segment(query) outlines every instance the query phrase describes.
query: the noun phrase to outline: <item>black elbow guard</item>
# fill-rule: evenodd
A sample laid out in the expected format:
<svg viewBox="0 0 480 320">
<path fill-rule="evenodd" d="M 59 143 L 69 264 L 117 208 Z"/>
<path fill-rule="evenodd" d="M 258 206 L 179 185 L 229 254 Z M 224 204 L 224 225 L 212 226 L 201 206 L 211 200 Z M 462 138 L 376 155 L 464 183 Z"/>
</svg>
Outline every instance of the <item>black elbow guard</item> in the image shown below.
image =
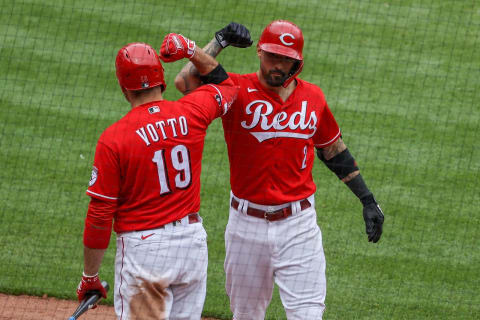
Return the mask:
<svg viewBox="0 0 480 320">
<path fill-rule="evenodd" d="M 200 75 L 199 77 L 201 81 L 205 84 L 219 84 L 227 79 L 228 79 L 228 75 L 224 69 L 219 63 L 211 72 L 205 75 Z"/>
<path fill-rule="evenodd" d="M 339 179 L 342 179 L 346 177 L 351 173 L 355 171 L 360 170 L 359 169 L 353 157 L 347 149 L 336 155 L 332 158 L 328 160 L 325 159 L 321 149 L 317 149 L 317 155 L 319 159 L 323 161 L 328 168 L 336 174 Z"/>
</svg>

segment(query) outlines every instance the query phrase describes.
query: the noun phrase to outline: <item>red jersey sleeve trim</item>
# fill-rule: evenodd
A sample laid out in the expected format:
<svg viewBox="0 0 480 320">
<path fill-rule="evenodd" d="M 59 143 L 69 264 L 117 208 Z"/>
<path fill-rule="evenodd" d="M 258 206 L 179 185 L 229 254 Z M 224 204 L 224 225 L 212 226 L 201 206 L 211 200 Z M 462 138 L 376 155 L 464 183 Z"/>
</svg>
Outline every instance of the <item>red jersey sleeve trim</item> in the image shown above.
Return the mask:
<svg viewBox="0 0 480 320">
<path fill-rule="evenodd" d="M 96 193 L 89 190 L 86 191 L 86 192 L 96 197 L 99 197 L 104 199 L 113 200 L 118 200 L 118 198 L 112 197 L 107 196 Z"/>
<path fill-rule="evenodd" d="M 334 142 L 339 138 L 341 133 L 340 130 L 339 131 L 332 139 L 325 143 L 320 144 L 316 144 L 315 147 L 320 148 L 322 148 L 330 145 Z"/>
</svg>

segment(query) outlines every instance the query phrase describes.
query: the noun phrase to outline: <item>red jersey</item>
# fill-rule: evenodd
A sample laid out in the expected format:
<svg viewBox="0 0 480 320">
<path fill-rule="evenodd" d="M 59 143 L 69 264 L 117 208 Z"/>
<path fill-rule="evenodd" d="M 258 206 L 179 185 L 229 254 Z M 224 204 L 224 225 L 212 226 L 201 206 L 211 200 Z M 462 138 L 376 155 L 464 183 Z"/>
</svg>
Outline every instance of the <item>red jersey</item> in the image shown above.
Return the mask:
<svg viewBox="0 0 480 320">
<path fill-rule="evenodd" d="M 100 137 L 96 148 L 93 171 L 87 194 L 100 200 L 116 202 L 116 210 L 113 214 L 115 232 L 152 229 L 182 218 L 191 213 L 198 212 L 200 208 L 200 183 L 201 161 L 207 126 L 216 118 L 226 113 L 239 91 L 228 78 L 220 85 L 205 85 L 177 101 L 155 101 L 135 107 L 122 118 L 104 131 Z"/>
<path fill-rule="evenodd" d="M 232 191 L 237 197 L 259 204 L 275 205 L 302 199 L 314 193 L 316 189 L 311 173 L 315 156 L 314 147 L 322 148 L 330 145 L 340 137 L 340 130 L 327 104 L 322 90 L 317 86 L 297 78 L 297 86 L 287 100 L 283 101 L 280 96 L 262 86 L 256 73 L 243 75 L 229 74 L 233 81 L 241 87 L 238 97 L 227 114 L 222 119 L 230 164 L 230 180 Z"/>
</svg>

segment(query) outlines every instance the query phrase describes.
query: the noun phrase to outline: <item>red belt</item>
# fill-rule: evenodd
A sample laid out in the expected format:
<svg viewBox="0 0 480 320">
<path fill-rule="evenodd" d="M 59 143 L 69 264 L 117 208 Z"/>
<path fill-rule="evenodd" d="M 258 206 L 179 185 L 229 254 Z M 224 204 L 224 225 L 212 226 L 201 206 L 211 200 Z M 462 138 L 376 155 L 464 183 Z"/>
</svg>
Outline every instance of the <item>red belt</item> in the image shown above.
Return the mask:
<svg viewBox="0 0 480 320">
<path fill-rule="evenodd" d="M 198 214 L 199 213 L 188 214 L 188 224 L 191 224 L 200 222 L 200 218 Z M 173 226 L 177 226 L 176 225 L 181 223 L 181 220 L 176 220 L 171 222 L 170 222 Z M 165 225 L 163 225 L 159 227 L 164 229 Z"/>
<path fill-rule="evenodd" d="M 247 208 L 246 214 L 252 216 L 259 218 L 265 219 L 269 221 L 276 221 L 284 219 L 292 215 L 292 210 L 291 206 L 289 206 L 273 211 L 267 211 L 250 207 Z M 300 206 L 301 210 L 308 209 L 311 205 L 307 198 L 300 201 Z M 234 198 L 232 198 L 231 205 L 237 211 L 240 203 Z"/>
</svg>

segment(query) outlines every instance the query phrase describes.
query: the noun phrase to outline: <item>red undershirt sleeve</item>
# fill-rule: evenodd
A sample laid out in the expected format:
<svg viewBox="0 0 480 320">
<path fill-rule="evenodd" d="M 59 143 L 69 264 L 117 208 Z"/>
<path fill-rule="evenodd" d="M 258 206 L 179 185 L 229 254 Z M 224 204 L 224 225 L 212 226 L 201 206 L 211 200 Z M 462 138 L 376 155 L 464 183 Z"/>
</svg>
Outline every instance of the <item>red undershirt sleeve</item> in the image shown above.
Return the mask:
<svg viewBox="0 0 480 320">
<path fill-rule="evenodd" d="M 88 209 L 87 216 L 85 220 L 85 225 L 83 241 L 84 245 L 89 248 L 100 249 L 104 249 L 108 248 L 112 227 L 113 217 L 117 207 L 116 202 L 108 201 L 103 201 L 92 197 Z"/>
</svg>

